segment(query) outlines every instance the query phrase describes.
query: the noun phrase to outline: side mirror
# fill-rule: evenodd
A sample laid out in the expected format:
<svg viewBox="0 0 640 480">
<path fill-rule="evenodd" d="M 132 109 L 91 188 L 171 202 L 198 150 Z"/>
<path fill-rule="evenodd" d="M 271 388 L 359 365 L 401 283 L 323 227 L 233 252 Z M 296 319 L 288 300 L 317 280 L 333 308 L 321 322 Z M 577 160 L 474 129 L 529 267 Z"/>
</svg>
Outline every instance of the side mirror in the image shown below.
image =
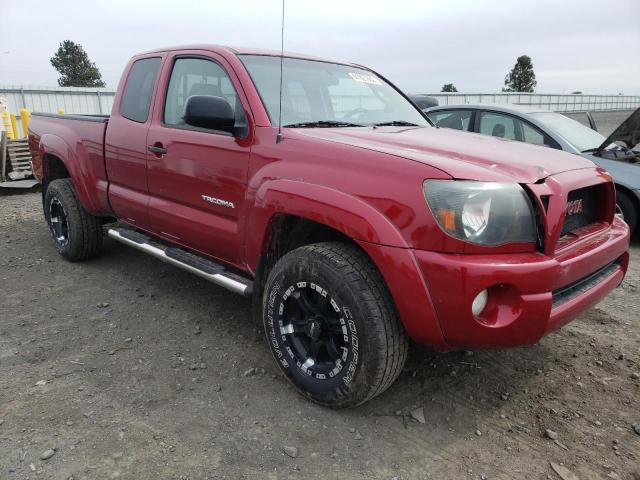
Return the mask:
<svg viewBox="0 0 640 480">
<path fill-rule="evenodd" d="M 183 119 L 186 124 L 196 127 L 208 129 L 224 131 L 234 134 L 235 117 L 233 109 L 227 100 L 221 97 L 205 95 L 195 95 L 188 98 L 185 107 Z"/>
</svg>

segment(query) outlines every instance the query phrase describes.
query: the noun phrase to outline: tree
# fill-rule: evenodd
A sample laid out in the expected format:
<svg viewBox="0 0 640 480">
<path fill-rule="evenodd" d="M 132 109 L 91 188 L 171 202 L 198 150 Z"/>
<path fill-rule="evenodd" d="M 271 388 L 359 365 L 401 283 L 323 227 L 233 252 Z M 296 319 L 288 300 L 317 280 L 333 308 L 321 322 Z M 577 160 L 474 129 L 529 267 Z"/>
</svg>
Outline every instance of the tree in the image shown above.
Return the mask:
<svg viewBox="0 0 640 480">
<path fill-rule="evenodd" d="M 458 91 L 454 84 L 450 83 L 448 84 L 444 84 L 441 90 L 441 92 L 458 92 Z"/>
<path fill-rule="evenodd" d="M 105 84 L 101 77 L 99 70 L 94 63 L 90 61 L 88 56 L 81 45 L 70 40 L 66 40 L 59 44 L 59 48 L 55 54 L 50 60 L 51 64 L 61 75 L 58 81 L 59 86 L 86 87 L 104 87 Z"/>
<path fill-rule="evenodd" d="M 511 71 L 505 77 L 503 92 L 533 92 L 537 84 L 532 62 L 530 57 L 526 55 L 518 57 L 515 65 Z"/>
</svg>

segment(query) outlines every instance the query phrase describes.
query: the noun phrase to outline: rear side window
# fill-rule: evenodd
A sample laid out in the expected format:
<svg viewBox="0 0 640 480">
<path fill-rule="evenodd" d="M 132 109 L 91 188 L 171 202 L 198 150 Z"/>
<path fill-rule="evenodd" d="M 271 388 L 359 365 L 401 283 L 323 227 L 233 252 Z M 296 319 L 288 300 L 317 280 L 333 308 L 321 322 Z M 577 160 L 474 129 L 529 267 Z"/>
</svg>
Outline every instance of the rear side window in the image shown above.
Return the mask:
<svg viewBox="0 0 640 480">
<path fill-rule="evenodd" d="M 541 132 L 525 123 L 523 123 L 523 136 L 525 142 L 537 145 L 544 145 L 546 144 L 544 135 Z"/>
<path fill-rule="evenodd" d="M 498 113 L 485 112 L 481 112 L 480 117 L 480 122 L 479 133 L 513 140 L 521 140 L 517 134 L 516 129 L 516 120 L 511 116 Z"/>
<path fill-rule="evenodd" d="M 461 130 L 468 131 L 472 114 L 472 110 L 446 110 L 444 111 L 427 112 L 427 116 L 433 121 L 436 126 Z"/>
<path fill-rule="evenodd" d="M 136 122 L 143 123 L 147 121 L 154 86 L 161 59 L 159 58 L 148 58 L 135 61 L 128 76 L 124 90 L 120 108 L 120 112 L 122 116 Z"/>
</svg>

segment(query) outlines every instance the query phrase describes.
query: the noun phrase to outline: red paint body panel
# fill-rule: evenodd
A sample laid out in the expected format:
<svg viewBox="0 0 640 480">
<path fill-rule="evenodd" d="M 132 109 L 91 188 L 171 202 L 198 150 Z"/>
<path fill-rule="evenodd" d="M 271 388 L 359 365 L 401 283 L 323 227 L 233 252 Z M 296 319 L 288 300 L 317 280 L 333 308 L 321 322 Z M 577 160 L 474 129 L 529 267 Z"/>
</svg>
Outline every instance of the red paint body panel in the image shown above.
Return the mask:
<svg viewBox="0 0 640 480">
<path fill-rule="evenodd" d="M 147 152 L 147 182 L 149 197 L 148 212 L 153 229 L 164 237 L 217 259 L 236 265 L 240 261 L 241 241 L 238 225 L 240 215 L 245 209 L 245 196 L 251 149 L 253 142 L 253 127 L 248 100 L 244 94 L 241 83 L 226 59 L 216 54 L 199 50 L 181 50 L 167 54 L 159 79 L 160 88 L 155 95 L 153 114 L 146 143 L 150 145 L 161 145 L 167 149 L 167 154 L 160 156 Z M 174 60 L 181 56 L 192 56 L 217 62 L 228 72 L 249 120 L 249 134 L 243 138 L 235 138 L 229 135 L 171 127 L 163 124 L 163 108 L 168 84 Z M 235 209 L 203 201 L 202 195 L 218 197 L 233 203 Z"/>
<path fill-rule="evenodd" d="M 541 253 L 478 255 L 461 255 L 422 251 L 414 252 L 432 296 L 436 313 L 442 327 L 447 344 L 453 347 L 504 347 L 535 343 L 545 334 L 570 320 L 604 296 L 621 282 L 627 269 L 629 234 L 626 224 L 617 219 L 612 226 L 589 238 L 583 239 L 569 252 L 551 257 Z M 620 263 L 618 271 L 610 278 L 574 300 L 564 304 L 556 310 L 552 308 L 552 292 L 575 282 L 616 260 Z M 476 295 L 486 288 L 496 297 L 500 299 L 500 307 L 494 311 L 488 310 L 491 314 L 481 321 L 471 314 L 471 304 Z"/>
<path fill-rule="evenodd" d="M 47 183 L 47 155 L 57 157 L 65 164 L 83 205 L 94 215 L 116 215 L 120 220 L 255 276 L 260 257 L 268 251 L 271 229 L 280 215 L 296 216 L 329 226 L 354 240 L 379 268 L 408 333 L 416 341 L 442 350 L 461 347 L 503 347 L 534 343 L 546 333 L 562 325 L 599 300 L 622 281 L 628 262 L 629 229 L 614 217 L 615 189 L 607 173 L 579 156 L 516 142 L 432 127 L 284 129 L 284 141 L 276 143 L 276 132 L 238 53 L 273 54 L 261 51 L 199 45 L 154 51 L 133 57 L 122 76 L 125 80 L 133 62 L 141 58 L 162 57 L 148 122 L 137 124 L 119 115 L 124 79 L 120 83 L 109 123 L 33 115 L 29 137 L 37 177 Z M 459 179 L 519 183 L 526 189 L 539 214 L 541 244 L 525 243 L 485 247 L 464 242 L 443 233 L 426 204 L 422 187 L 425 179 Z M 165 92 L 175 57 L 185 55 L 213 59 L 226 70 L 239 96 L 250 126 L 244 138 L 165 126 L 162 121 Z M 600 202 L 592 224 L 562 236 L 568 193 L 584 186 L 597 188 Z M 553 293 L 585 278 L 614 261 L 616 270 L 592 288 L 553 308 Z M 471 313 L 471 302 L 482 289 L 489 289 L 489 303 L 479 319 Z M 231 201 L 235 209 L 203 201 L 203 195 Z M 166 155 L 149 154 L 147 145 L 161 145 L 167 149 Z"/>
<path fill-rule="evenodd" d="M 579 156 L 574 159 L 567 159 L 563 152 L 553 149 L 546 149 L 520 142 L 524 148 L 513 150 L 513 141 L 446 128 L 387 127 L 372 129 L 353 128 L 331 129 L 312 129 L 301 131 L 300 135 L 327 140 L 333 143 L 344 143 L 348 145 L 398 156 L 435 167 L 453 174 L 456 179 L 469 179 L 485 181 L 514 182 L 530 184 L 555 173 L 592 167 L 592 162 Z"/>
<path fill-rule="evenodd" d="M 80 200 L 87 210 L 96 215 L 112 215 L 107 196 L 107 189 L 108 185 L 105 167 L 103 146 L 107 123 L 103 122 L 74 120 L 60 122 L 56 118 L 44 117 L 35 117 L 34 125 L 30 125 L 29 134 L 29 145 L 31 151 L 35 177 L 41 182 L 48 176 L 47 163 L 43 161 L 46 155 L 51 155 L 61 159 L 71 177 Z"/>
</svg>

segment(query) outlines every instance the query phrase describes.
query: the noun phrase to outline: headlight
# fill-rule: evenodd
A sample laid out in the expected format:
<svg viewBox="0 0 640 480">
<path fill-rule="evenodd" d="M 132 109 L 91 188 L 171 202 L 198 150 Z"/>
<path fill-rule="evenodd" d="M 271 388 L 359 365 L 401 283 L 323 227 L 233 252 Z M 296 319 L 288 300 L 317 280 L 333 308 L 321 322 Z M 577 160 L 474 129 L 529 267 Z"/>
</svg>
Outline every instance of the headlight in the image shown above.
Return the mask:
<svg viewBox="0 0 640 480">
<path fill-rule="evenodd" d="M 530 202 L 523 188 L 515 183 L 508 183 L 444 180 L 426 180 L 423 185 L 424 194 L 430 209 L 443 231 L 456 238 L 464 241 L 482 245 L 493 246 L 508 243 L 535 242 L 537 237 L 534 213 Z"/>
</svg>

